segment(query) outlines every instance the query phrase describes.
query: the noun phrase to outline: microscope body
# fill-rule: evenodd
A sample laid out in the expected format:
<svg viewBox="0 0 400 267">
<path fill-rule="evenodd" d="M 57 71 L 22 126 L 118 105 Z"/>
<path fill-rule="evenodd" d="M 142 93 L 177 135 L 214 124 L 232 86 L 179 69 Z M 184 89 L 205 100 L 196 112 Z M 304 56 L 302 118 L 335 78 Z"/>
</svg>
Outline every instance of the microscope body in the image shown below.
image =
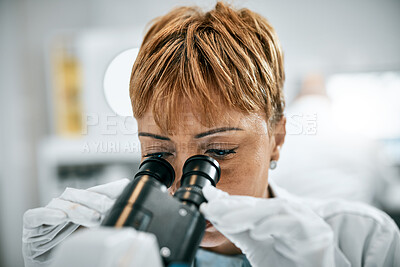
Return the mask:
<svg viewBox="0 0 400 267">
<path fill-rule="evenodd" d="M 107 217 L 103 223 L 104 226 L 127 227 L 132 227 L 137 230 L 152 233 L 157 237 L 161 255 L 166 265 L 177 262 L 190 263 L 193 259 L 203 236 L 205 227 L 205 220 L 203 216 L 194 205 L 188 205 L 181 202 L 169 194 L 165 185 L 149 176 L 143 176 L 139 179 L 135 179 L 127 186 Z"/>
<path fill-rule="evenodd" d="M 206 224 L 205 219 L 199 210 L 199 206 L 206 201 L 202 193 L 202 188 L 209 184 L 214 186 L 218 183 L 220 175 L 220 168 L 217 161 L 207 156 L 198 155 L 190 158 L 184 164 L 180 188 L 176 191 L 174 196 L 170 195 L 167 189 L 173 183 L 175 174 L 174 169 L 166 160 L 154 157 L 144 160 L 134 178 L 126 187 L 104 220 L 102 225 L 117 228 L 132 227 L 137 230 L 154 234 L 157 239 L 164 265 L 179 264 L 191 265 L 199 245 L 203 237 Z"/>
</svg>

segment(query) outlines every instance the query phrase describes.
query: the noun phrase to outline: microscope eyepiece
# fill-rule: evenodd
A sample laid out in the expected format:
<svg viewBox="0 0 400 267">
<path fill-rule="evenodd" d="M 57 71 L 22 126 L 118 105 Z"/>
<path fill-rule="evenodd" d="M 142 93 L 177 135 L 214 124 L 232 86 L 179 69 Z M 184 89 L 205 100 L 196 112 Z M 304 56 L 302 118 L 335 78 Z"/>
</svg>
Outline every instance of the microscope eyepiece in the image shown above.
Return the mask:
<svg viewBox="0 0 400 267">
<path fill-rule="evenodd" d="M 214 187 L 219 181 L 221 172 L 219 164 L 216 160 L 210 157 L 203 155 L 196 155 L 187 159 L 183 167 L 183 173 L 181 181 L 181 186 L 191 183 L 191 180 L 186 178 L 195 174 L 200 175 L 210 181 L 210 182 Z M 200 184 L 197 186 L 201 186 Z"/>
<path fill-rule="evenodd" d="M 214 159 L 210 157 L 203 155 L 197 155 L 189 158 L 185 163 L 183 167 L 183 172 L 181 180 L 181 186 L 176 192 L 174 196 L 183 202 L 191 203 L 199 207 L 202 203 L 206 201 L 202 193 L 202 188 L 209 184 L 216 186 L 220 178 L 221 171 L 218 162 Z"/>
<path fill-rule="evenodd" d="M 152 157 L 145 159 L 140 165 L 139 170 L 136 174 L 134 179 L 139 178 L 145 175 L 151 176 L 163 184 L 168 188 L 169 187 L 173 184 L 175 177 L 175 173 L 173 168 L 169 163 L 169 162 L 164 159 L 156 157 Z"/>
</svg>

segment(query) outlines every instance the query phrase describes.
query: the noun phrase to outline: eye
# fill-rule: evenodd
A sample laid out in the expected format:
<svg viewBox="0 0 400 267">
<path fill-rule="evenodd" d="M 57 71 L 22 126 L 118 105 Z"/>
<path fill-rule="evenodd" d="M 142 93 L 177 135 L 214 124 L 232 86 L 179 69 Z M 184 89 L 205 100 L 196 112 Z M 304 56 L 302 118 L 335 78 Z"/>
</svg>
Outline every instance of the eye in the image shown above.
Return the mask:
<svg viewBox="0 0 400 267">
<path fill-rule="evenodd" d="M 143 156 L 144 157 L 154 157 L 165 158 L 172 155 L 172 153 L 168 152 L 153 152 L 155 153 L 150 153 Z"/>
<path fill-rule="evenodd" d="M 211 154 L 209 155 L 215 158 L 222 159 L 223 159 L 227 157 L 231 154 L 235 154 L 236 152 L 236 148 L 232 149 L 208 149 L 206 152 L 206 154 Z"/>
</svg>

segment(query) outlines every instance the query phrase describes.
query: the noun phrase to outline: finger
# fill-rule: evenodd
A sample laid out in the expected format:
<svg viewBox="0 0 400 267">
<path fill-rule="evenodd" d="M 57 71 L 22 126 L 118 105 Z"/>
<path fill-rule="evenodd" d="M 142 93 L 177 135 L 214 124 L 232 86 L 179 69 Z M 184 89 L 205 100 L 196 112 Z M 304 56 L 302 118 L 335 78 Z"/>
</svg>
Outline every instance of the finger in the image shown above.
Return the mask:
<svg viewBox="0 0 400 267">
<path fill-rule="evenodd" d="M 204 212 L 210 216 L 222 217 L 229 214 L 248 220 L 254 217 L 256 219 L 260 217 L 271 216 L 275 214 L 287 213 L 291 211 L 290 210 L 287 202 L 279 199 L 267 199 L 257 198 L 249 196 L 230 196 L 225 198 L 209 201 L 205 207 L 203 208 Z M 238 215 L 243 213 L 243 216 Z"/>
<path fill-rule="evenodd" d="M 227 214 L 234 213 L 238 213 L 247 212 L 250 216 L 252 210 L 256 209 L 256 214 L 265 212 L 263 207 L 257 210 L 257 206 L 264 206 L 261 204 L 257 204 L 263 199 L 258 199 L 253 197 L 245 196 L 230 196 L 228 197 L 215 199 L 209 202 L 203 206 L 203 212 L 209 216 L 216 217 L 220 218 Z"/>
<path fill-rule="evenodd" d="M 49 233 L 55 229 L 57 227 L 61 225 L 64 225 L 69 222 L 66 219 L 66 221 L 58 225 L 42 225 L 38 227 L 34 228 L 23 228 L 23 238 L 27 239 L 28 238 L 34 238 L 47 235 Z"/>
<path fill-rule="evenodd" d="M 216 199 L 224 198 L 229 197 L 229 194 L 223 191 L 218 189 L 211 185 L 206 185 L 202 190 L 204 196 L 208 201 L 212 201 Z"/>
<path fill-rule="evenodd" d="M 74 202 L 63 200 L 64 199 L 54 198 L 46 207 L 60 210 L 66 213 L 69 221 L 74 222 L 74 223 L 88 227 L 99 225 L 101 221 L 101 214 L 94 210 Z"/>
<path fill-rule="evenodd" d="M 212 212 L 208 213 L 205 207 L 203 205 L 202 209 L 206 218 L 218 229 L 220 229 L 224 234 L 229 233 L 237 233 L 245 231 L 253 228 L 255 224 L 255 221 L 259 220 L 264 215 L 259 215 L 259 212 L 249 208 L 245 209 L 234 210 L 230 207 L 230 211 L 223 211 L 223 214 L 216 212 Z M 213 204 L 208 205 L 212 206 Z M 257 216 L 257 218 L 254 217 Z"/>
<path fill-rule="evenodd" d="M 245 224 L 247 223 L 256 224 L 260 221 L 274 216 L 278 214 L 284 213 L 284 208 L 274 201 L 270 201 L 269 199 L 262 199 L 250 197 L 239 197 L 235 202 L 231 202 L 230 199 L 224 199 L 219 201 L 223 203 L 218 203 L 219 209 L 223 209 L 226 211 L 220 210 L 219 215 L 220 220 L 229 223 L 234 221 L 236 225 L 237 224 Z M 212 206 L 215 203 L 211 203 Z"/>
<path fill-rule="evenodd" d="M 26 257 L 31 259 L 35 259 L 40 256 L 50 251 L 50 250 L 61 242 L 78 228 L 80 226 L 70 222 L 64 226 L 58 229 L 54 236 L 50 237 L 46 240 L 44 239 L 38 242 L 23 242 L 23 252 Z"/>
<path fill-rule="evenodd" d="M 67 237 L 71 234 L 78 228 L 79 228 L 79 225 L 69 222 L 64 227 L 60 228 L 58 228 L 49 235 L 49 238 L 52 240 L 49 242 L 44 242 L 38 243 L 37 249 L 41 250 L 48 250 L 58 244 Z"/>
<path fill-rule="evenodd" d="M 64 192 L 60 197 L 61 199 L 69 201 L 83 205 L 89 208 L 97 211 L 102 214 L 106 213 L 113 205 L 115 201 L 110 198 L 106 195 L 93 192 L 86 190 L 71 188 L 67 188 Z"/>
<path fill-rule="evenodd" d="M 205 215 L 207 212 L 208 207 L 208 203 L 204 202 L 199 206 L 200 213 L 201 212 L 205 217 Z"/>
<path fill-rule="evenodd" d="M 246 221 L 246 219 L 243 219 L 241 213 L 234 213 L 239 215 L 238 216 L 234 215 L 235 216 L 229 216 L 233 218 L 232 220 L 225 218 L 232 213 L 232 207 L 228 207 L 229 210 L 225 209 L 226 205 L 220 205 L 225 199 L 219 201 L 215 201 L 216 203 L 204 203 L 200 206 L 200 210 L 207 219 L 218 229 L 222 229 L 224 233 L 237 233 L 249 229 L 252 225 L 254 221 Z"/>
<path fill-rule="evenodd" d="M 201 210 L 206 216 L 213 217 L 211 218 L 216 217 L 216 218 L 221 217 L 223 213 L 224 214 L 231 212 L 232 208 L 238 208 L 238 204 L 235 200 L 229 199 L 217 199 L 210 201 L 207 203 L 203 203 Z"/>
<path fill-rule="evenodd" d="M 44 207 L 39 208 L 31 209 L 25 212 L 23 216 L 23 224 L 24 228 L 35 228 L 42 225 L 57 225 L 62 223 L 66 221 L 67 217 L 67 215 L 63 212 L 59 210 L 52 209 Z"/>
<path fill-rule="evenodd" d="M 115 199 L 119 197 L 119 196 L 130 181 L 130 180 L 126 178 L 105 184 L 92 187 L 86 190 L 90 191 L 105 195 L 112 199 Z"/>
<path fill-rule="evenodd" d="M 202 204 L 200 210 L 203 214 L 214 226 L 219 227 L 224 230 L 225 233 L 237 233 L 243 231 L 252 229 L 263 220 L 265 220 L 277 214 L 281 214 L 286 212 L 285 205 L 280 201 L 276 201 L 269 199 L 262 199 L 245 196 L 229 196 L 231 197 L 211 201 L 206 204 Z"/>
<path fill-rule="evenodd" d="M 281 237 L 289 235 L 292 236 L 295 231 L 302 227 L 299 226 L 297 221 L 294 217 L 289 214 L 281 214 L 279 215 L 272 216 L 268 218 L 265 218 L 258 223 L 257 226 L 252 229 L 249 234 L 254 240 L 262 240 L 268 237 L 273 235 L 274 237 L 279 239 Z"/>
<path fill-rule="evenodd" d="M 61 224 L 57 225 L 48 225 L 42 226 L 32 229 L 23 229 L 23 234 L 22 241 L 27 243 L 38 242 L 47 242 L 51 240 L 55 235 L 55 233 L 57 233 L 69 223 L 71 223 L 66 221 Z"/>
</svg>

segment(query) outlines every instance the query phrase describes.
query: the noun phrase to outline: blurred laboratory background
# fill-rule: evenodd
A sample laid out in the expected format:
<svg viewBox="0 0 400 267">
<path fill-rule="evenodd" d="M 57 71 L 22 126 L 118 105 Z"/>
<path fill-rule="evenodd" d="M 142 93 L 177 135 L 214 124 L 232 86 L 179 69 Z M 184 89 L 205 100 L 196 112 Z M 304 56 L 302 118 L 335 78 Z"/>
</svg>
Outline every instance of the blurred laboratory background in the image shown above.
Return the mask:
<svg viewBox="0 0 400 267">
<path fill-rule="evenodd" d="M 140 159 L 140 149 L 136 135 L 136 123 L 130 116 L 128 86 L 130 70 L 148 22 L 152 19 L 179 5 L 198 5 L 206 9 L 213 7 L 216 1 L 117 0 L 113 1 L 97 0 L 0 0 L 0 266 L 23 266 L 21 247 L 22 215 L 28 209 L 45 205 L 52 198 L 59 195 L 66 186 L 84 188 L 109 181 L 132 176 Z M 277 169 L 270 173 L 270 177 L 293 193 L 305 196 L 325 198 L 334 197 L 366 202 L 386 211 L 399 223 L 400 203 L 400 0 L 306 0 L 302 1 L 292 0 L 229 0 L 234 6 L 250 8 L 266 17 L 276 29 L 285 53 L 287 115 L 287 137 Z"/>
</svg>

